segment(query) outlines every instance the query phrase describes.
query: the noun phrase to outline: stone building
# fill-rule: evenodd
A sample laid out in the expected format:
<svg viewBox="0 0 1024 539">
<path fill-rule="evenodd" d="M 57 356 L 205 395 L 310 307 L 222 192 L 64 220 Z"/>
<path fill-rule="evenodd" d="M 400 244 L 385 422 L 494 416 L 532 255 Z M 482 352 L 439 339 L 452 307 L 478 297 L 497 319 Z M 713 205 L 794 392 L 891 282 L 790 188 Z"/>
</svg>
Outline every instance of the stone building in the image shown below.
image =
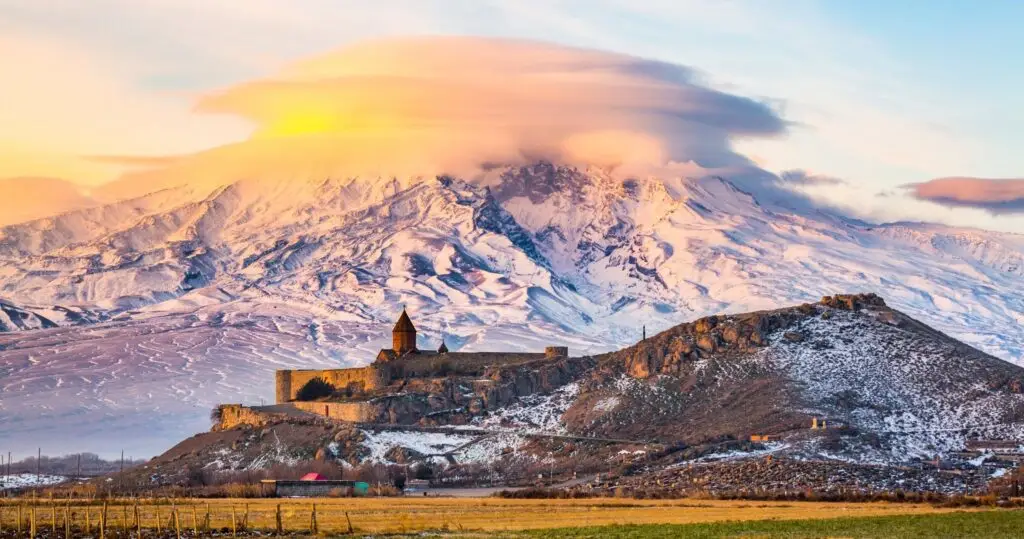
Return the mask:
<svg viewBox="0 0 1024 539">
<path fill-rule="evenodd" d="M 303 387 L 317 379 L 325 382 L 337 390 L 343 390 L 352 395 L 372 393 L 385 388 L 395 381 L 422 378 L 442 377 L 448 375 L 480 376 L 490 366 L 509 366 L 568 357 L 568 347 L 548 346 L 544 352 L 532 353 L 502 352 L 450 352 L 443 341 L 437 350 L 419 350 L 416 341 L 417 331 L 407 311 L 403 309 L 392 331 L 392 348 L 380 350 L 372 364 L 359 368 L 319 370 L 280 370 L 276 372 L 276 402 L 280 404 L 301 401 L 298 397 Z M 325 415 L 316 408 L 317 413 Z"/>
</svg>

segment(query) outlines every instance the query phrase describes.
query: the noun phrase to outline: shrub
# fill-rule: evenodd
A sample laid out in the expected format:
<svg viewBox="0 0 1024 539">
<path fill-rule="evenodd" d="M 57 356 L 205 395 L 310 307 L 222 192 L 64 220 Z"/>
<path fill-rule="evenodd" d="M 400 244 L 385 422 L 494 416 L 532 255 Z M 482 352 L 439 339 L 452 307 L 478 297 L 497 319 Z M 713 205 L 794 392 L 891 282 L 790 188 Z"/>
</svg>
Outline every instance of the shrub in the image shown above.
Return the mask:
<svg viewBox="0 0 1024 539">
<path fill-rule="evenodd" d="M 297 400 L 302 401 L 311 401 L 330 396 L 335 392 L 335 387 L 321 377 L 315 377 L 302 386 L 299 390 L 296 395 Z"/>
</svg>

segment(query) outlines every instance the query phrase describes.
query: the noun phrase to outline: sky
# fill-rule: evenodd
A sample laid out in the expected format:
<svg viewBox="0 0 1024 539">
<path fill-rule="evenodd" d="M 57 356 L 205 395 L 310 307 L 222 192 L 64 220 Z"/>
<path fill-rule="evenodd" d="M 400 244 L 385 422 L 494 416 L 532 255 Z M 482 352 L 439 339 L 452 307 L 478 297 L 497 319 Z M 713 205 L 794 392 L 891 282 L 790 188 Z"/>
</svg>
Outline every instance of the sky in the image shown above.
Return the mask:
<svg viewBox="0 0 1024 539">
<path fill-rule="evenodd" d="M 1016 22 L 1024 19 L 1024 3 L 999 0 L 975 3 L 947 0 L 860 1 L 756 0 L 378 0 L 374 2 L 339 0 L 248 0 L 244 5 L 230 0 L 0 0 L 0 149 L 2 186 L 42 185 L 60 203 L 74 206 L 116 179 L 152 177 L 133 173 L 175 162 L 174 156 L 201 153 L 222 174 L 226 160 L 246 161 L 272 143 L 283 148 L 314 131 L 345 135 L 318 139 L 323 154 L 330 143 L 357 144 L 383 159 L 399 143 L 410 147 L 426 139 L 453 146 L 474 140 L 474 158 L 486 157 L 509 146 L 605 160 L 692 161 L 709 170 L 744 158 L 764 170 L 791 180 L 786 184 L 821 203 L 873 221 L 924 220 L 1024 233 L 1024 111 L 1024 59 Z M 507 92 L 542 75 L 521 59 L 561 54 L 572 57 L 559 67 L 591 102 L 565 113 L 566 86 L 544 83 L 527 99 Z M 365 50 L 375 43 L 409 43 L 407 36 L 475 36 L 468 47 L 392 47 L 403 58 L 379 60 Z M 403 94 L 383 78 L 414 74 L 428 50 L 448 77 L 418 76 L 419 85 Z M 550 109 L 559 111 L 552 138 L 539 141 L 530 121 L 548 118 Z M 658 63 L 674 67 L 667 93 L 650 94 Z M 4 200 L 29 216 L 51 209 L 25 195 Z M 524 114 L 493 118 L 501 133 L 481 120 L 503 105 L 510 98 Z M 614 72 L 600 81 L 578 78 L 579 65 L 602 65 Z M 362 64 L 358 72 L 379 86 L 335 83 Z M 475 110 L 451 106 L 447 96 L 472 94 Z M 659 117 L 642 111 L 643 99 L 660 100 Z M 440 83 L 450 84 L 454 92 L 420 98 Z M 194 161 L 166 169 L 175 174 L 195 173 Z M 356 123 L 354 109 L 375 111 Z M 475 59 L 474 50 L 491 51 L 497 56 Z M 622 62 L 623 55 L 644 58 L 644 62 Z M 594 57 L 578 49 L 608 51 Z M 523 46 L 523 39 L 552 45 Z M 628 95 L 613 89 L 625 85 L 633 89 Z M 641 77 L 618 67 L 641 69 Z M 444 43 L 436 37 L 415 43 Z"/>
</svg>

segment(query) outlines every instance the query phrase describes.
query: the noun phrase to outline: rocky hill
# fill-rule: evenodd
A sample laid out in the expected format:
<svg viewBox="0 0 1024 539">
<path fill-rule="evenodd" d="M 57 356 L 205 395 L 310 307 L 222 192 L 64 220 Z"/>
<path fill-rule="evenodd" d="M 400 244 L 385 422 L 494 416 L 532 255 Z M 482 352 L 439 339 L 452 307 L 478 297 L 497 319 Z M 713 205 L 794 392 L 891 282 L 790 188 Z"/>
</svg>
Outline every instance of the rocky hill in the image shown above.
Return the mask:
<svg viewBox="0 0 1024 539">
<path fill-rule="evenodd" d="M 923 489 L 933 488 L 950 492 L 981 487 L 990 472 L 977 467 L 983 462 L 958 457 L 968 438 L 1024 439 L 1024 368 L 994 358 L 932 329 L 887 306 L 880 296 L 868 294 L 828 296 L 816 303 L 769 311 L 707 317 L 671 328 L 620 351 L 575 360 L 569 370 L 564 359 L 552 365 L 525 364 L 520 373 L 498 372 L 495 376 L 510 380 L 538 380 L 538 373 L 559 371 L 561 387 L 535 383 L 512 402 L 498 408 L 465 406 L 442 415 L 426 414 L 416 423 L 403 416 L 396 424 L 358 425 L 329 421 L 311 414 L 285 415 L 259 425 L 220 429 L 190 439 L 151 463 L 148 473 L 167 482 L 183 476 L 186 467 L 223 471 L 257 469 L 314 459 L 354 466 L 369 463 L 430 466 L 440 477 L 470 477 L 504 483 L 530 482 L 534 468 L 546 466 L 561 473 L 650 474 L 676 479 L 680 465 L 690 465 L 686 481 L 696 481 L 692 465 L 737 462 L 737 470 L 776 470 L 738 464 L 768 455 L 786 462 L 842 462 L 844 467 L 832 468 L 846 485 L 864 483 L 887 489 L 882 479 L 900 477 Z M 919 464 L 937 458 L 974 471 L 950 478 Z M 804 481 L 824 481 L 811 464 L 780 464 L 777 470 L 800 469 Z M 722 488 L 734 488 L 739 478 L 722 479 Z M 878 471 L 878 466 L 893 467 L 893 475 Z"/>
<path fill-rule="evenodd" d="M 1024 440 L 1024 370 L 957 341 L 885 305 L 881 297 L 870 295 L 830 296 L 815 304 L 739 315 L 709 317 L 675 327 L 624 350 L 600 357 L 599 362 L 610 373 L 621 373 L 588 382 L 566 416 L 571 430 L 609 436 L 657 438 L 701 442 L 724 436 L 745 437 L 754 434 L 776 434 L 785 439 L 796 436 L 788 451 L 867 462 L 891 462 L 932 457 L 962 448 L 967 436 Z M 815 417 L 832 423 L 827 435 L 801 439 Z"/>
</svg>

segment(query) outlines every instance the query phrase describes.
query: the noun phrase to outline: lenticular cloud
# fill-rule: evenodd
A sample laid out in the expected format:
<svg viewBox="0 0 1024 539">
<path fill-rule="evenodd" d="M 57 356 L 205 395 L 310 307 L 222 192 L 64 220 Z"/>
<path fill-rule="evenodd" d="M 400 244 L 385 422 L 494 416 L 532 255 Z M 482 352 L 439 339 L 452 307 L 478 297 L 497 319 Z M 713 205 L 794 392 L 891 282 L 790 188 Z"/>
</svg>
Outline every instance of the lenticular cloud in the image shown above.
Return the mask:
<svg viewBox="0 0 1024 539">
<path fill-rule="evenodd" d="M 198 110 L 244 116 L 258 126 L 249 143 L 257 146 L 274 140 L 275 158 L 359 168 L 368 167 L 390 173 L 460 172 L 483 163 L 511 163 L 539 158 L 607 166 L 641 163 L 659 165 L 672 161 L 693 161 L 704 167 L 748 166 L 748 161 L 731 150 L 731 138 L 783 134 L 786 125 L 766 104 L 700 86 L 687 67 L 623 55 L 534 42 L 479 38 L 447 37 L 397 39 L 362 43 L 300 62 L 269 78 L 236 85 L 202 98 Z"/>
<path fill-rule="evenodd" d="M 992 179 L 961 177 L 949 177 L 907 185 L 913 197 L 953 207 L 969 207 L 983 209 L 995 214 L 1024 213 L 1024 179 Z"/>
</svg>

